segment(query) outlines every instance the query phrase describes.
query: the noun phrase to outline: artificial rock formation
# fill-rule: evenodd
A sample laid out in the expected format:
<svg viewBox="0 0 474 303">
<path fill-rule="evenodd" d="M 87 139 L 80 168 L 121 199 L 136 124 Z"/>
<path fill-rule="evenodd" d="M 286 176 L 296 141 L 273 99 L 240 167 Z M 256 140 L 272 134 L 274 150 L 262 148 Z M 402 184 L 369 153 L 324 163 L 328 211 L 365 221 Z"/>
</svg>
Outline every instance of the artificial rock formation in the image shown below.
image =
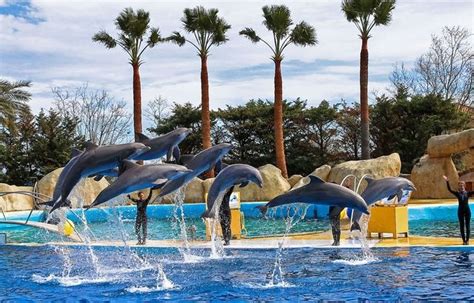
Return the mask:
<svg viewBox="0 0 474 303">
<path fill-rule="evenodd" d="M 31 210 L 34 206 L 33 197 L 27 195 L 17 194 L 13 194 L 0 197 L 0 206 L 4 212 L 13 211 Z M 0 183 L 0 192 L 25 191 L 32 192 L 33 188 L 26 186 L 19 186 L 9 185 L 4 183 Z"/>
<path fill-rule="evenodd" d="M 84 205 L 90 205 L 102 190 L 109 186 L 109 182 L 104 178 L 99 181 L 94 181 L 93 178 L 85 178 L 80 181 L 75 187 L 71 193 L 69 197 L 72 203 L 72 207 L 79 207 L 83 204 Z M 37 189 L 39 193 L 52 197 L 59 176 L 63 168 L 59 168 L 44 176 L 37 184 Z"/>
<path fill-rule="evenodd" d="M 327 181 L 329 174 L 331 170 L 331 166 L 327 165 L 322 165 L 314 170 L 310 175 L 319 177 L 320 178 L 325 181 Z M 293 189 L 299 188 L 300 187 L 309 183 L 309 177 L 307 176 L 298 181 L 292 188 Z"/>
<path fill-rule="evenodd" d="M 473 169 L 474 165 L 472 159 L 474 159 L 474 129 L 469 129 L 464 131 L 452 134 L 431 137 L 428 141 L 427 154 L 423 156 L 413 168 L 411 174 L 411 179 L 418 190 L 412 194 L 412 198 L 430 198 L 434 199 L 447 198 L 453 198 L 452 194 L 447 191 L 445 182 L 442 177 L 444 175 L 448 176 L 452 188 L 457 188 L 457 183 L 459 179 L 457 171 L 451 157 L 452 154 L 467 151 L 466 155 L 463 156 L 463 162 L 466 171 Z"/>
<path fill-rule="evenodd" d="M 292 187 L 302 179 L 303 177 L 302 175 L 296 174 L 298 175 L 293 175 L 288 179 L 288 183 L 289 182 L 291 187 Z"/>
<path fill-rule="evenodd" d="M 417 189 L 416 191 L 412 193 L 412 198 L 453 198 L 452 194 L 448 192 L 445 180 L 443 179 L 443 175 L 445 175 L 449 178 L 451 187 L 456 190 L 459 177 L 451 157 L 432 158 L 425 154 L 413 168 L 411 174 L 410 178 Z"/>
<path fill-rule="evenodd" d="M 398 153 L 394 153 L 387 156 L 382 156 L 377 158 L 366 160 L 350 161 L 339 164 L 332 168 L 327 179 L 328 182 L 333 182 L 340 184 L 345 177 L 349 175 L 355 175 L 359 181 L 364 175 L 366 175 L 376 179 L 387 177 L 395 177 L 400 175 L 401 167 L 401 161 Z M 362 182 L 359 192 L 362 192 L 365 188 L 367 182 Z"/>
<path fill-rule="evenodd" d="M 435 136 L 431 137 L 428 141 L 427 152 L 430 158 L 450 157 L 452 154 L 474 148 L 474 128 L 452 134 Z"/>
</svg>

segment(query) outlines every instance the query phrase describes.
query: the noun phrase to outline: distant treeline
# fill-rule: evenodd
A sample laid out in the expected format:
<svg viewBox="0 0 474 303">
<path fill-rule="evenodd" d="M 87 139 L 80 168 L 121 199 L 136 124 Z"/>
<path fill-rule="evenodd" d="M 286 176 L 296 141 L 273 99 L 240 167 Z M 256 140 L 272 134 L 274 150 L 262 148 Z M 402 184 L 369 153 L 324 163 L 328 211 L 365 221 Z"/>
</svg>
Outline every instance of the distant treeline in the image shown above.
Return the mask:
<svg viewBox="0 0 474 303">
<path fill-rule="evenodd" d="M 344 101 L 331 105 L 325 100 L 316 107 L 308 106 L 306 101 L 298 99 L 293 101 L 284 101 L 285 148 L 289 174 L 307 174 L 322 164 L 335 164 L 343 161 L 360 159 L 360 113 L 358 104 L 349 104 Z M 370 107 L 371 133 L 371 155 L 375 157 L 396 152 L 400 154 L 402 161 L 402 172 L 409 173 L 416 160 L 423 155 L 429 138 L 449 130 L 465 128 L 469 120 L 467 115 L 457 111 L 456 104 L 437 95 L 408 95 L 402 88 L 392 96 L 383 95 L 376 98 L 376 102 Z M 234 149 L 226 160 L 230 163 L 246 163 L 257 166 L 275 162 L 273 134 L 273 103 L 259 99 L 250 101 L 240 106 L 231 106 L 211 112 L 212 138 L 213 144 L 228 142 L 233 143 Z M 155 120 L 156 126 L 148 130 L 158 135 L 163 134 L 177 127 L 186 127 L 192 129 L 192 134 L 180 144 L 183 153 L 195 153 L 201 150 L 200 108 L 189 103 L 183 104 L 174 103 L 168 116 Z"/>
</svg>

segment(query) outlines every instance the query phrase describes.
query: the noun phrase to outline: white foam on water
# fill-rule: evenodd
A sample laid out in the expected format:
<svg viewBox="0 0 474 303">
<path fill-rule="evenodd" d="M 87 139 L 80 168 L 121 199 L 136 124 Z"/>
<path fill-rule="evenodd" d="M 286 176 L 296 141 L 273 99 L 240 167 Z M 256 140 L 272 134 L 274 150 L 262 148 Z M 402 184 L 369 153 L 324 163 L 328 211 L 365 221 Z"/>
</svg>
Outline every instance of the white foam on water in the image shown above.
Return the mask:
<svg viewBox="0 0 474 303">
<path fill-rule="evenodd" d="M 167 285 L 159 286 L 156 287 L 136 286 L 129 287 L 125 289 L 127 292 L 134 293 L 143 293 L 158 292 L 168 290 L 174 290 L 179 288 L 174 286 L 174 284 L 171 284 L 171 286 Z"/>
<path fill-rule="evenodd" d="M 340 264 L 355 266 L 366 265 L 372 263 L 378 262 L 380 260 L 374 257 L 370 257 L 372 258 L 368 258 L 356 259 L 358 258 L 352 259 L 347 259 L 349 260 L 341 259 L 332 261 L 333 263 Z"/>
<path fill-rule="evenodd" d="M 263 289 L 282 288 L 292 288 L 297 286 L 284 281 L 277 283 L 272 283 L 270 280 L 270 282 L 265 284 L 251 283 L 245 283 L 241 284 L 244 285 L 246 287 L 256 289 Z"/>
<path fill-rule="evenodd" d="M 58 276 L 51 274 L 48 276 L 44 276 L 33 274 L 32 276 L 32 280 L 37 283 L 42 284 L 50 283 L 51 282 L 58 283 L 62 286 L 68 287 L 81 285 L 88 284 L 96 284 L 105 283 L 115 281 L 118 279 L 115 277 L 101 277 L 95 278 L 76 276 Z"/>
</svg>

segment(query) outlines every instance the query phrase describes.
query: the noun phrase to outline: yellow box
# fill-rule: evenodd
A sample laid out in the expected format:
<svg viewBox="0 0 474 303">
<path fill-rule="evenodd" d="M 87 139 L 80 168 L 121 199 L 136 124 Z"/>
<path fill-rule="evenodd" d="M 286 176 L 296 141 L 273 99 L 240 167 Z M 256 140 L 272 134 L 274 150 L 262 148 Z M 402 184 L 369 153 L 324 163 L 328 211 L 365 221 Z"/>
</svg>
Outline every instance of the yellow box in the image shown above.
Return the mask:
<svg viewBox="0 0 474 303">
<path fill-rule="evenodd" d="M 231 218 L 231 229 L 232 239 L 241 239 L 241 223 L 240 200 L 240 192 L 233 192 L 230 198 Z M 206 231 L 206 239 L 211 241 L 211 230 L 213 219 L 207 218 L 209 219 L 205 219 Z M 222 237 L 222 232 L 221 227 L 219 223 L 217 223 L 217 234 Z M 205 200 L 207 203 L 207 192 L 205 195 Z"/>
<path fill-rule="evenodd" d="M 368 227 L 368 237 L 371 237 L 371 233 L 378 233 L 379 238 L 383 236 L 383 233 L 391 233 L 394 239 L 398 238 L 398 234 L 403 234 L 408 238 L 408 209 L 406 205 L 389 205 L 387 206 L 375 206 L 371 208 L 371 213 L 369 222 Z"/>
</svg>

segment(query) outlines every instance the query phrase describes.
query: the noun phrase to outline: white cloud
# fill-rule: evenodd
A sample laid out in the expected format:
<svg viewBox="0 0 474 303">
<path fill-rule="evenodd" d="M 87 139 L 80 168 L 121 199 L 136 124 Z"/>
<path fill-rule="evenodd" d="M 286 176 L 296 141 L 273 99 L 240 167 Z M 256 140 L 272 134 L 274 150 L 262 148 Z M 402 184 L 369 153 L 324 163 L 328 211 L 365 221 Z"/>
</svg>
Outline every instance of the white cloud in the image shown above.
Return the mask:
<svg viewBox="0 0 474 303">
<path fill-rule="evenodd" d="M 107 89 L 118 98 L 122 98 L 131 104 L 132 97 L 131 82 L 131 68 L 127 63 L 127 57 L 119 48 L 109 50 L 91 40 L 93 33 L 104 29 L 115 35 L 113 20 L 124 7 L 144 8 L 150 12 L 152 26 L 158 26 L 165 37 L 175 30 L 182 31 L 180 19 L 184 8 L 199 5 L 219 8 L 222 16 L 232 25 L 227 43 L 210 51 L 209 66 L 211 100 L 213 108 L 242 103 L 251 98 L 271 98 L 273 91 L 273 74 L 256 77 L 245 76 L 245 70 L 241 76 L 230 79 L 220 75 L 240 69 L 270 63 L 270 50 L 263 44 L 254 44 L 237 34 L 244 27 L 253 27 L 264 38 L 270 37 L 262 24 L 261 7 L 265 4 L 275 4 L 267 1 L 176 1 L 172 2 L 132 1 L 66 1 L 32 0 L 31 16 L 45 22 L 33 23 L 18 17 L 0 15 L 0 77 L 12 79 L 29 79 L 34 82 L 32 107 L 36 111 L 51 104 L 50 88 L 59 85 L 75 85 L 87 81 L 91 87 Z M 358 96 L 358 64 L 360 43 L 355 26 L 347 22 L 340 9 L 340 1 L 323 0 L 319 1 L 276 1 L 290 6 L 295 23 L 304 20 L 316 27 L 319 43 L 316 47 L 288 47 L 284 61 L 297 60 L 308 64 L 300 64 L 302 73 L 294 72 L 286 74 L 283 64 L 285 98 L 292 98 L 300 96 L 315 105 L 323 99 L 337 100 L 343 97 L 356 100 Z M 432 33 L 439 33 L 443 25 L 460 25 L 472 29 L 472 1 L 398 1 L 392 23 L 386 27 L 375 28 L 369 41 L 370 71 L 371 78 L 370 89 L 382 90 L 387 84 L 388 76 L 394 63 L 399 61 L 411 62 L 428 48 Z M 200 85 L 199 81 L 200 63 L 193 47 L 189 45 L 180 47 L 166 43 L 147 51 L 144 56 L 145 63 L 141 69 L 143 90 L 142 95 L 145 102 L 159 95 L 177 102 L 189 101 L 197 104 L 200 99 Z"/>
</svg>

